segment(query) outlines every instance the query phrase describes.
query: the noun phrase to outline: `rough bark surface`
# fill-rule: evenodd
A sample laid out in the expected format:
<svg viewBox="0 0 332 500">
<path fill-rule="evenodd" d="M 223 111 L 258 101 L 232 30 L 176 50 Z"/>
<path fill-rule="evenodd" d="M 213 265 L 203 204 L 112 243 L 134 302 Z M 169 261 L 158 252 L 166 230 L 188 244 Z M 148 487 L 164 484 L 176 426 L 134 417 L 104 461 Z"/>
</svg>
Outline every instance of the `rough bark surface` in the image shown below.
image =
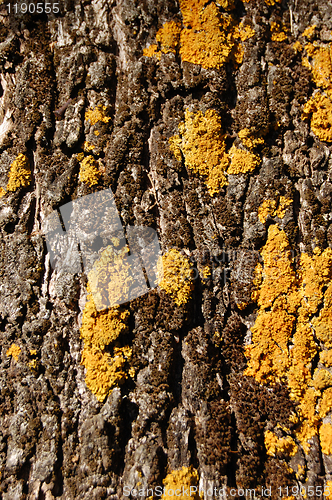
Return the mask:
<svg viewBox="0 0 332 500">
<path fill-rule="evenodd" d="M 242 63 L 229 58 L 215 68 L 189 62 L 176 50 L 163 52 L 157 57 L 143 56 L 143 50 L 156 42 L 157 31 L 167 22 L 183 23 L 181 5 L 175 0 L 60 0 L 58 14 L 17 14 L 1 4 L 0 45 L 1 88 L 0 111 L 0 185 L 5 192 L 0 199 L 1 252 L 0 257 L 1 392 L 0 465 L 1 496 L 4 500 L 39 499 L 122 499 L 124 488 L 155 488 L 173 471 L 190 466 L 198 471 L 201 488 L 224 487 L 228 497 L 231 488 L 257 488 L 256 497 L 261 497 L 261 487 L 272 488 L 272 498 L 279 497 L 278 487 L 325 486 L 332 476 L 332 461 L 317 432 L 305 450 L 296 436 L 296 423 L 291 418 L 300 402 L 291 397 L 288 381 L 280 378 L 267 383 L 245 373 L 248 360 L 245 350 L 258 314 L 258 305 L 252 298 L 255 275 L 254 270 L 267 239 L 269 226 L 276 225 L 286 234 L 291 250 L 313 256 L 314 247 L 325 249 L 332 246 L 331 213 L 332 171 L 330 142 L 321 140 L 309 119 L 303 119 L 303 107 L 317 88 L 329 91 L 303 62 L 306 43 L 329 48 L 332 26 L 332 4 L 325 0 L 263 1 L 236 2 L 230 10 L 226 1 L 217 6 L 220 12 L 254 29 L 254 35 L 241 41 L 244 53 Z M 59 272 L 51 268 L 43 231 L 43 220 L 53 210 L 74 199 L 110 187 L 114 194 L 123 225 L 143 225 L 157 230 L 163 253 L 175 247 L 198 270 L 189 301 L 180 305 L 161 287 L 125 305 L 130 314 L 126 343 L 132 348 L 131 366 L 136 371 L 100 403 L 86 385 L 81 358 L 84 345 L 80 332 L 87 293 L 85 275 Z M 180 160 L 170 146 L 169 138 L 179 134 L 179 125 L 186 121 L 186 110 L 204 116 L 213 109 L 221 118 L 226 151 L 239 142 L 238 133 L 245 128 L 262 140 L 254 150 L 260 161 L 254 170 L 227 176 L 227 183 L 211 196 L 204 177 L 187 166 L 182 150 Z M 21 153 L 27 157 L 31 172 L 31 182 L 11 190 L 9 186 L 11 165 Z M 292 201 L 289 211 L 278 219 L 272 210 L 265 220 L 259 218 L 259 208 L 265 200 L 278 200 L 281 195 Z M 91 186 L 80 177 L 80 155 L 84 150 L 97 161 L 98 182 Z M 268 452 L 267 431 L 275 432 L 278 440 L 289 435 L 297 444 L 295 455 L 279 448 Z M 111 120 L 92 124 L 84 113 L 99 106 Z M 306 28 L 316 25 L 311 43 L 302 36 Z M 53 113 L 69 99 L 73 98 L 60 119 Z M 318 356 L 308 360 L 312 374 L 318 365 Z M 21 348 L 16 360 L 9 350 L 13 344 Z M 293 49 L 294 42 L 301 41 L 301 49 Z M 96 147 L 87 151 L 85 140 Z M 201 274 L 204 267 L 208 265 L 210 274 Z M 331 421 L 327 411 L 324 423 Z"/>
</svg>

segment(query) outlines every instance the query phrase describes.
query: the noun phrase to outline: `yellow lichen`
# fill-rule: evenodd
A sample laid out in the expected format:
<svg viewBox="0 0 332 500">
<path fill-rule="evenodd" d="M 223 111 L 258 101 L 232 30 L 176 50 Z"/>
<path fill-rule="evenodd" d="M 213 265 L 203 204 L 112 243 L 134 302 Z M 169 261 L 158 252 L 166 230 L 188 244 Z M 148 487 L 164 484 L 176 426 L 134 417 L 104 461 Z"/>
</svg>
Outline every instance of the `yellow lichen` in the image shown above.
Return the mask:
<svg viewBox="0 0 332 500">
<path fill-rule="evenodd" d="M 126 263 L 125 257 L 128 253 L 128 248 L 124 247 L 116 252 L 110 244 L 103 252 L 88 275 L 88 295 L 82 318 L 81 336 L 84 341 L 84 347 L 81 362 L 86 367 L 86 385 L 101 403 L 113 387 L 122 383 L 130 376 L 134 375 L 134 371 L 126 368 L 131 358 L 132 352 L 128 345 L 121 346 L 118 339 L 128 332 L 129 311 L 122 306 L 113 304 L 122 302 L 128 297 L 129 289 L 133 282 L 129 267 Z"/>
<path fill-rule="evenodd" d="M 320 361 L 327 367 L 331 367 L 332 365 L 332 350 L 325 350 L 320 353 Z"/>
<path fill-rule="evenodd" d="M 98 261 L 94 265 L 93 269 L 89 273 L 88 277 L 91 290 L 93 294 L 94 302 L 98 310 L 101 310 L 125 302 L 129 294 L 130 288 L 133 284 L 133 279 L 131 275 L 130 268 L 126 260 L 128 253 L 128 249 L 126 246 L 117 251 L 110 244 L 102 253 Z"/>
<path fill-rule="evenodd" d="M 205 115 L 200 111 L 195 114 L 187 110 L 185 114 L 185 121 L 179 125 L 180 136 L 177 135 L 170 139 L 171 147 L 177 158 L 183 153 L 186 167 L 203 177 L 211 195 L 217 193 L 227 182 L 225 175 L 229 160 L 226 151 L 225 136 L 222 131 L 221 119 L 217 112 L 213 110 L 206 111 Z"/>
<path fill-rule="evenodd" d="M 316 25 L 314 25 L 306 28 L 303 33 L 302 36 L 307 38 L 310 39 L 312 38 L 315 32 Z"/>
<path fill-rule="evenodd" d="M 327 388 L 332 386 L 332 375 L 328 370 L 324 369 L 316 369 L 314 373 L 312 382 L 313 386 L 316 390 L 323 390 Z"/>
<path fill-rule="evenodd" d="M 14 191 L 21 187 L 27 187 L 31 182 L 32 177 L 28 158 L 23 154 L 19 154 L 16 158 L 11 165 L 9 174 L 9 178 L 7 186 L 7 191 Z"/>
<path fill-rule="evenodd" d="M 248 151 L 238 148 L 233 145 L 229 152 L 229 157 L 231 161 L 230 165 L 227 171 L 228 174 L 236 174 L 250 172 L 254 171 L 256 167 L 260 164 L 260 157 Z"/>
<path fill-rule="evenodd" d="M 324 343 L 325 347 L 330 348 L 332 347 L 332 335 L 331 337 L 332 327 L 332 284 L 329 284 L 325 292 L 324 297 L 324 305 L 319 314 L 319 316 L 313 319 L 313 324 L 317 338 Z M 322 291 L 320 291 L 320 298 L 322 295 Z M 321 359 L 323 360 L 323 356 Z"/>
<path fill-rule="evenodd" d="M 285 216 L 286 212 L 288 206 L 292 205 L 292 199 L 287 198 L 283 196 L 280 196 L 279 201 L 279 205 L 277 209 L 276 210 L 276 216 L 280 219 L 281 219 Z"/>
<path fill-rule="evenodd" d="M 321 419 L 325 418 L 328 413 L 332 410 L 332 387 L 328 387 L 323 393 L 323 395 L 319 403 L 319 415 Z"/>
<path fill-rule="evenodd" d="M 292 200 L 287 198 L 281 195 L 278 201 L 269 199 L 264 201 L 258 209 L 258 218 L 263 225 L 270 216 L 272 218 L 277 217 L 281 219 L 285 216 L 286 212 L 288 206 L 292 204 Z"/>
<path fill-rule="evenodd" d="M 156 39 L 161 45 L 161 51 L 164 53 L 175 53 L 180 41 L 180 36 L 181 28 L 180 24 L 173 21 L 169 22 L 166 22 L 158 31 L 156 35 Z"/>
<path fill-rule="evenodd" d="M 97 130 L 93 130 L 95 131 L 93 132 L 95 136 L 99 136 L 100 134 L 101 133 Z"/>
<path fill-rule="evenodd" d="M 264 139 L 261 137 L 255 137 L 255 133 L 250 130 L 246 128 L 239 131 L 238 136 L 244 146 L 248 148 L 250 150 L 254 149 L 255 147 L 261 144 L 264 144 Z"/>
<path fill-rule="evenodd" d="M 254 290 L 251 298 L 257 302 L 259 309 L 255 324 L 252 328 L 252 343 L 245 348 L 248 359 L 248 367 L 245 372 L 246 375 L 255 377 L 258 382 L 268 384 L 279 382 L 287 383 L 291 398 L 298 402 L 297 412 L 298 420 L 295 434 L 307 454 L 310 448 L 308 440 L 317 434 L 322 424 L 321 420 L 326 413 L 331 397 L 331 393 L 328 387 L 332 385 L 332 377 L 328 370 L 320 368 L 312 373 L 312 361 L 319 351 L 318 339 L 328 347 L 332 344 L 330 318 L 332 287 L 330 283 L 332 276 L 332 251 L 329 247 L 323 251 L 315 248 L 312 256 L 302 253 L 299 262 L 299 269 L 295 273 L 295 263 L 289 248 L 288 240 L 284 231 L 274 225 L 269 227 L 267 241 L 262 251 L 263 263 L 257 274 L 261 276 L 259 289 Z M 325 446 L 327 439 L 325 430 L 323 430 Z M 324 362 L 324 354 L 320 361 Z"/>
<path fill-rule="evenodd" d="M 195 500 L 201 500 L 202 497 L 199 494 L 199 476 L 197 470 L 191 466 L 189 467 L 183 467 L 178 470 L 174 470 L 166 476 L 166 477 L 163 481 L 164 489 L 164 493 L 161 497 L 162 500 L 173 500 L 176 498 L 180 500 L 188 500 L 188 498 Z M 188 489 L 191 494 L 190 496 L 185 493 Z M 190 491 L 190 487 L 193 489 Z"/>
<path fill-rule="evenodd" d="M 191 276 L 191 268 L 188 259 L 175 249 L 172 249 L 159 259 L 157 267 L 159 276 L 163 276 L 161 280 L 159 280 L 159 287 L 164 290 L 171 296 L 177 305 L 181 305 L 187 303 L 191 295 L 193 286 L 190 280 Z"/>
<path fill-rule="evenodd" d="M 180 134 L 176 134 L 169 139 L 170 148 L 177 160 L 181 161 L 183 154 L 185 161 L 185 166 L 190 169 L 203 178 L 206 185 L 211 196 L 219 192 L 222 187 L 228 184 L 226 174 L 237 174 L 241 173 L 252 172 L 260 162 L 259 156 L 245 149 L 238 148 L 233 145 L 227 154 L 226 149 L 225 135 L 222 129 L 221 118 L 215 110 L 207 110 L 205 114 L 200 111 L 195 114 L 186 109 L 185 117 L 185 121 L 179 124 L 179 130 Z M 241 132 L 241 137 L 244 143 L 248 144 L 251 148 L 262 143 L 262 139 L 250 137 L 250 131 L 246 129 Z"/>
<path fill-rule="evenodd" d="M 232 59 L 237 63 L 242 62 L 243 50 L 239 40 L 245 40 L 253 35 L 251 27 L 239 26 L 237 21 L 229 14 L 220 12 L 216 3 L 208 0 L 180 0 L 180 7 L 183 19 L 183 27 L 173 21 L 165 23 L 157 32 L 156 39 L 160 46 L 160 51 L 156 44 L 151 45 L 143 50 L 143 56 L 161 58 L 162 53 L 176 52 L 178 48 L 182 60 L 200 65 L 204 68 L 219 68 L 226 62 Z M 233 2 L 222 0 L 221 5 L 229 10 L 233 9 Z"/>
<path fill-rule="evenodd" d="M 29 368 L 33 371 L 38 369 L 39 363 L 37 359 L 35 359 L 28 362 L 28 364 Z"/>
<path fill-rule="evenodd" d="M 329 455 L 332 454 L 332 425 L 329 423 L 325 423 L 321 425 L 319 433 L 320 441 L 321 445 L 322 453 Z"/>
<path fill-rule="evenodd" d="M 303 59 L 303 64 L 311 70 L 313 79 L 316 85 L 320 90 L 311 97 L 305 105 L 303 111 L 302 119 L 311 119 L 311 126 L 312 130 L 319 139 L 323 141 L 332 142 L 332 45 L 319 46 L 309 43 L 305 47 L 308 57 Z"/>
<path fill-rule="evenodd" d="M 279 23 L 272 21 L 271 24 L 271 40 L 274 41 L 280 42 L 286 40 L 287 38 L 287 34 L 282 30 L 284 29 Z"/>
<path fill-rule="evenodd" d="M 286 454 L 291 457 L 296 454 L 298 448 L 294 441 L 290 436 L 279 438 L 274 433 L 270 431 L 266 431 L 264 434 L 264 441 L 266 449 L 268 455 L 274 456 L 278 453 Z"/>
<path fill-rule="evenodd" d="M 29 351 L 31 356 L 35 356 L 37 354 L 37 350 L 35 349 L 30 349 L 30 351 Z"/>
<path fill-rule="evenodd" d="M 258 209 L 258 217 L 261 223 L 264 224 L 269 216 L 273 217 L 275 216 L 276 206 L 277 204 L 275 200 L 273 200 L 267 199 L 269 200 L 264 200 L 260 207 Z"/>
<path fill-rule="evenodd" d="M 239 34 L 241 41 L 244 41 L 248 39 L 253 37 L 255 34 L 255 30 L 247 24 L 245 25 L 241 22 L 239 26 Z"/>
<path fill-rule="evenodd" d="M 219 68 L 233 57 L 237 62 L 241 62 L 241 47 L 239 43 L 239 32 L 237 22 L 229 15 L 220 13 L 214 2 L 209 3 L 208 0 L 180 0 L 180 6 L 183 19 L 184 28 L 181 32 L 180 43 L 180 53 L 182 60 L 200 65 L 204 68 Z"/>
<path fill-rule="evenodd" d="M 296 53 L 302 51 L 302 46 L 300 42 L 298 41 L 297 41 L 293 44 L 293 48 Z"/>
<path fill-rule="evenodd" d="M 93 150 L 96 146 L 92 144 L 87 141 L 85 141 L 83 147 L 84 151 L 87 151 L 88 152 Z"/>
<path fill-rule="evenodd" d="M 298 479 L 302 476 L 304 475 L 305 470 L 304 466 L 303 466 L 300 464 L 297 465 L 298 469 L 298 470 L 296 474 L 297 479 Z"/>
<path fill-rule="evenodd" d="M 159 60 L 161 57 L 161 53 L 162 52 L 158 51 L 158 47 L 156 44 L 152 44 L 146 48 L 143 49 L 143 56 L 148 57 L 157 57 Z"/>
<path fill-rule="evenodd" d="M 127 375 L 124 369 L 131 357 L 131 348 L 127 346 L 120 346 L 118 342 L 120 336 L 128 332 L 128 324 L 129 312 L 121 306 L 116 306 L 98 312 L 95 303 L 95 297 L 100 306 L 104 302 L 113 303 L 115 297 L 119 298 L 118 289 L 114 290 L 116 277 L 109 274 L 108 258 L 112 255 L 108 251 L 106 256 L 104 251 L 99 262 L 95 265 L 94 270 L 89 273 L 88 293 L 87 302 L 84 308 L 81 331 L 81 336 L 84 341 L 84 347 L 81 362 L 86 368 L 86 385 L 101 403 L 110 391 L 116 385 L 123 383 L 126 379 Z M 98 284 L 103 293 L 92 293 L 91 289 L 98 290 Z M 107 289 L 102 281 L 108 279 L 110 285 Z M 114 271 L 114 257 L 111 266 Z M 104 293 L 108 293 L 107 301 L 106 299 Z M 102 270 L 105 271 L 102 277 Z"/>
<path fill-rule="evenodd" d="M 106 106 L 98 105 L 96 108 L 87 110 L 85 114 L 85 120 L 87 121 L 89 120 L 92 125 L 96 125 L 95 124 L 100 121 L 106 123 L 111 120 L 111 117 L 107 117 L 105 113 L 106 109 L 107 109 Z"/>
<path fill-rule="evenodd" d="M 17 345 L 13 343 L 10 348 L 6 351 L 6 355 L 7 357 L 12 356 L 15 360 L 17 363 L 18 359 L 18 358 L 21 352 L 21 348 Z"/>
<path fill-rule="evenodd" d="M 204 267 L 202 271 L 202 278 L 204 279 L 208 279 L 211 275 L 211 269 L 209 265 L 208 265 Z"/>
<path fill-rule="evenodd" d="M 178 161 L 181 161 L 182 159 L 181 148 L 182 141 L 179 135 L 175 135 L 169 138 L 169 145 L 170 149 L 173 153 L 175 157 Z"/>
<path fill-rule="evenodd" d="M 311 117 L 311 129 L 315 134 L 321 141 L 332 142 L 332 102 L 330 96 L 325 95 L 318 92 L 315 96 L 311 97 L 305 105 L 304 105 L 302 118 L 306 119 Z"/>
<path fill-rule="evenodd" d="M 85 157 L 81 163 L 79 174 L 79 177 L 81 181 L 89 185 L 90 187 L 94 185 L 98 184 L 99 180 L 101 176 L 101 172 L 98 169 L 97 164 L 93 156 L 92 155 Z"/>
<path fill-rule="evenodd" d="M 4 196 L 6 194 L 6 190 L 4 188 L 0 187 L 0 198 Z"/>
</svg>

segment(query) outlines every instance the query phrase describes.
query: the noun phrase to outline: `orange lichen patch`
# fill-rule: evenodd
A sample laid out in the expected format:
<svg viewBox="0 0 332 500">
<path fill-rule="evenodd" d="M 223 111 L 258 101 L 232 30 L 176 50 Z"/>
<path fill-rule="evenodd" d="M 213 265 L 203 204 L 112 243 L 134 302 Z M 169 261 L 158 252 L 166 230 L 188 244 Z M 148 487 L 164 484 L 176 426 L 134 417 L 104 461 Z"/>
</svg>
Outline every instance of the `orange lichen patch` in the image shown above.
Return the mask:
<svg viewBox="0 0 332 500">
<path fill-rule="evenodd" d="M 327 367 L 331 367 L 332 365 L 332 350 L 325 350 L 320 353 L 320 361 Z"/>
<path fill-rule="evenodd" d="M 161 498 L 163 500 L 174 500 L 176 497 L 180 500 L 188 500 L 188 498 L 196 500 L 201 500 L 201 497 L 198 492 L 199 476 L 197 470 L 191 466 L 189 467 L 183 467 L 178 470 L 174 470 L 166 476 L 166 477 L 163 481 L 164 489 L 164 493 Z M 185 493 L 189 490 L 191 494 L 190 496 Z M 189 489 L 192 487 L 192 490 Z M 177 490 L 177 493 L 174 492 Z"/>
<path fill-rule="evenodd" d="M 321 425 L 319 433 L 321 448 L 323 453 L 328 455 L 332 454 L 332 425 L 329 423 L 325 423 Z"/>
<path fill-rule="evenodd" d="M 227 171 L 228 174 L 236 174 L 249 172 L 253 172 L 260 163 L 260 157 L 248 151 L 238 148 L 233 145 L 229 151 L 229 155 L 231 163 Z"/>
<path fill-rule="evenodd" d="M 206 266 L 205 265 L 202 271 L 202 278 L 204 279 L 208 279 L 211 275 L 211 269 L 209 265 Z"/>
<path fill-rule="evenodd" d="M 302 46 L 300 42 L 298 41 L 297 41 L 293 44 L 293 48 L 296 53 L 300 52 L 301 50 L 302 52 Z"/>
<path fill-rule="evenodd" d="M 257 284 L 252 296 L 259 306 L 257 318 L 252 330 L 252 344 L 246 347 L 246 355 L 248 359 L 248 367 L 245 372 L 246 375 L 255 377 L 258 382 L 268 384 L 279 382 L 287 383 L 290 391 L 290 397 L 298 403 L 297 410 L 298 421 L 295 434 L 307 454 L 310 448 L 308 440 L 317 434 L 321 425 L 321 420 L 326 413 L 331 397 L 331 391 L 325 388 L 332 386 L 332 376 L 328 370 L 321 368 L 312 373 L 312 361 L 319 351 L 316 337 L 328 347 L 331 336 L 330 317 L 328 312 L 331 308 L 332 290 L 330 283 L 332 276 L 332 250 L 328 248 L 322 252 L 316 247 L 312 256 L 302 254 L 300 259 L 298 273 L 295 272 L 295 263 L 290 251 L 286 234 L 275 225 L 269 227 L 267 242 L 262 251 L 263 265 L 257 272 Z M 321 358 L 321 362 L 330 357 L 325 353 Z M 326 395 L 320 400 L 323 390 Z"/>
<path fill-rule="evenodd" d="M 27 187 L 31 182 L 32 177 L 28 158 L 23 154 L 19 154 L 16 158 L 11 165 L 9 174 L 9 178 L 7 186 L 7 191 L 14 191 L 21 187 Z"/>
<path fill-rule="evenodd" d="M 311 129 L 315 134 L 321 141 L 332 142 L 332 93 L 330 98 L 329 96 L 319 93 L 314 95 L 316 96 L 311 97 L 305 105 L 304 104 L 302 119 L 307 119 L 311 117 Z"/>
<path fill-rule="evenodd" d="M 29 362 L 28 363 L 29 368 L 33 371 L 37 369 L 39 365 L 39 361 L 36 359 L 34 359 Z"/>
<path fill-rule="evenodd" d="M 321 419 L 325 418 L 325 417 L 332 409 L 332 387 L 329 387 L 324 391 L 321 399 L 319 405 L 319 415 Z"/>
<path fill-rule="evenodd" d="M 273 456 L 279 453 L 285 454 L 291 457 L 296 454 L 298 448 L 294 441 L 290 436 L 279 438 L 274 433 L 270 431 L 266 431 L 264 434 L 264 441 L 266 449 L 268 455 Z"/>
<path fill-rule="evenodd" d="M 158 46 L 155 44 L 153 44 L 148 47 L 143 49 L 143 56 L 148 57 L 157 57 L 159 60 L 161 57 L 161 53 L 162 52 L 158 51 Z"/>
<path fill-rule="evenodd" d="M 131 354 L 131 349 L 124 351 L 125 348 L 119 348 L 116 354 L 113 358 L 107 353 L 96 350 L 85 348 L 83 352 L 81 363 L 87 368 L 85 381 L 87 386 L 100 402 L 104 401 L 105 398 L 113 387 L 122 383 L 126 380 L 127 376 L 124 370 L 126 363 L 130 360 Z"/>
<path fill-rule="evenodd" d="M 164 53 L 175 53 L 180 41 L 181 25 L 173 21 L 169 22 L 166 22 L 158 31 L 156 35 L 156 39 L 161 45 L 161 51 Z"/>
<path fill-rule="evenodd" d="M 101 176 L 101 172 L 98 169 L 97 164 L 93 156 L 89 155 L 82 160 L 79 173 L 79 177 L 81 181 L 89 185 L 90 187 L 94 185 L 98 184 L 99 180 Z"/>
<path fill-rule="evenodd" d="M 317 46 L 309 42 L 305 47 L 308 57 L 309 58 L 303 61 L 304 65 L 310 68 L 312 72 L 313 79 L 317 87 L 326 90 L 331 90 L 332 78 L 331 44 L 326 46 Z"/>
<path fill-rule="evenodd" d="M 285 216 L 288 205 L 289 207 L 292 203 L 292 200 L 287 198 L 283 196 L 280 196 L 279 201 L 273 200 L 265 200 L 258 209 L 258 218 L 263 225 L 269 217 L 273 218 L 277 216 L 277 217 L 281 219 Z"/>
<path fill-rule="evenodd" d="M 182 60 L 200 65 L 204 68 L 219 68 L 226 62 L 232 59 L 237 63 L 242 62 L 243 50 L 240 43 L 253 35 L 253 30 L 247 26 L 240 26 L 230 14 L 222 13 L 214 1 L 204 0 L 180 0 L 180 6 L 183 19 L 183 27 L 173 21 L 165 23 L 157 32 L 156 39 L 160 47 L 156 44 L 151 45 L 143 50 L 143 56 L 161 58 L 161 53 L 175 53 L 178 49 Z M 220 6 L 227 10 L 232 10 L 234 3 L 227 0 L 221 0 Z"/>
<path fill-rule="evenodd" d="M 173 153 L 175 157 L 178 161 L 181 161 L 182 159 L 181 148 L 182 140 L 179 135 L 175 135 L 169 138 L 169 145 L 170 149 Z"/>
<path fill-rule="evenodd" d="M 330 348 L 332 347 L 332 284 L 329 284 L 325 292 L 324 297 L 324 305 L 319 314 L 319 316 L 313 319 L 313 324 L 317 338 L 324 343 L 325 347 Z M 324 363 L 328 366 L 331 366 L 331 351 L 323 351 L 321 357 L 322 363 L 325 356 L 327 359 L 327 363 Z M 322 294 L 322 290 L 320 288 L 320 295 Z M 324 279 L 324 287 L 326 283 Z"/>
<path fill-rule="evenodd" d="M 257 137 L 254 132 L 247 128 L 246 128 L 239 131 L 238 136 L 244 146 L 250 150 L 254 149 L 256 147 L 261 144 L 264 144 L 264 139 L 261 137 Z"/>
<path fill-rule="evenodd" d="M 18 358 L 21 352 L 21 348 L 17 345 L 13 343 L 10 348 L 6 351 L 6 355 L 7 357 L 12 356 L 15 360 L 17 363 L 18 359 Z"/>
<path fill-rule="evenodd" d="M 273 21 L 272 20 L 270 30 L 271 28 L 271 40 L 274 41 L 280 42 L 285 40 L 287 39 L 287 35 L 285 32 L 283 27 L 278 23 Z"/>
<path fill-rule="evenodd" d="M 303 33 L 302 36 L 307 38 L 310 39 L 312 38 L 315 32 L 316 25 L 314 25 L 306 28 Z"/>
<path fill-rule="evenodd" d="M 312 96 L 305 105 L 303 111 L 302 120 L 311 119 L 311 126 L 312 130 L 319 139 L 323 141 L 332 142 L 332 45 L 318 46 L 316 44 L 310 43 L 305 46 L 308 57 L 303 59 L 302 64 L 311 70 L 313 79 L 316 85 L 321 91 Z"/>
<path fill-rule="evenodd" d="M 124 369 L 131 356 L 131 349 L 127 346 L 121 347 L 114 345 L 120 335 L 128 332 L 128 323 L 129 312 L 120 308 L 119 306 L 111 308 L 106 311 L 98 312 L 95 305 L 89 284 L 87 302 L 84 310 L 81 331 L 81 336 L 84 341 L 84 347 L 81 362 L 86 368 L 86 385 L 101 403 L 103 401 L 111 389 L 116 385 L 126 381 L 127 375 Z M 106 347 L 110 352 L 105 352 Z"/>
<path fill-rule="evenodd" d="M 217 5 L 222 7 L 225 11 L 232 10 L 236 7 L 235 6 L 234 0 L 217 0 Z"/>
<path fill-rule="evenodd" d="M 296 474 L 297 479 L 298 479 L 302 476 L 304 475 L 305 470 L 304 466 L 303 466 L 299 464 L 297 465 L 298 469 L 298 470 Z"/>
<path fill-rule="evenodd" d="M 96 108 L 87 110 L 85 114 L 85 120 L 89 120 L 91 124 L 91 125 L 95 125 L 96 123 L 100 121 L 106 123 L 111 120 L 111 117 L 107 117 L 105 113 L 106 109 L 107 109 L 106 106 L 98 105 Z"/>
<path fill-rule="evenodd" d="M 96 146 L 92 144 L 87 141 L 85 141 L 83 147 L 84 151 L 88 152 L 93 150 Z"/>
<path fill-rule="evenodd" d="M 313 379 L 312 381 L 313 385 L 316 390 L 323 390 L 327 388 L 332 386 L 332 375 L 328 370 L 324 369 L 316 369 L 314 373 Z"/>
<path fill-rule="evenodd" d="M 159 283 L 159 287 L 172 297 L 175 302 L 179 306 L 188 302 L 192 292 L 193 286 L 190 280 L 191 276 L 191 267 L 187 258 L 175 249 L 172 249 L 159 259 L 157 267 L 159 276 L 163 276 Z"/>
<path fill-rule="evenodd" d="M 325 301 L 325 305 L 330 306 L 332 287 L 330 285 L 330 281 L 332 277 L 332 249 L 328 248 L 321 252 L 317 246 L 314 250 L 314 255 L 311 257 L 305 253 L 301 255 L 300 263 L 301 267 L 302 288 L 302 292 L 306 302 L 305 304 L 309 312 L 313 314 L 317 312 L 318 308 L 322 302 L 323 296 Z M 313 322 L 315 328 L 318 339 L 317 331 L 322 323 L 322 318 L 324 323 L 325 318 L 324 313 L 318 319 L 314 317 Z M 323 287 L 328 287 L 326 291 L 325 296 L 324 296 Z M 321 312 L 326 308 L 324 307 Z"/>
<path fill-rule="evenodd" d="M 248 39 L 253 37 L 255 35 L 255 31 L 252 27 L 247 24 L 245 25 L 241 22 L 239 26 L 239 36 L 242 42 Z"/>
<path fill-rule="evenodd" d="M 101 403 L 113 387 L 124 382 L 132 372 L 128 366 L 132 352 L 129 346 L 120 346 L 119 338 L 128 332 L 129 311 L 120 306 L 111 306 L 122 301 L 127 298 L 129 289 L 133 281 L 125 260 L 128 250 L 126 246 L 116 252 L 110 244 L 102 253 L 98 261 L 94 262 L 94 267 L 88 274 L 88 295 L 82 318 L 81 334 L 84 344 L 81 362 L 86 368 L 86 385 Z"/>
<path fill-rule="evenodd" d="M 195 114 L 186 110 L 185 117 L 185 121 L 179 125 L 180 135 L 177 135 L 170 139 L 171 148 L 177 159 L 181 154 L 181 150 L 184 156 L 186 167 L 203 177 L 211 195 L 217 193 L 227 182 L 225 175 L 229 160 L 226 151 L 225 136 L 222 130 L 221 119 L 217 112 L 213 110 L 206 111 L 205 115 L 200 111 Z"/>
<path fill-rule="evenodd" d="M 279 201 L 279 205 L 276 211 L 276 216 L 281 219 L 285 216 L 286 212 L 288 206 L 292 205 L 293 202 L 292 199 L 287 198 L 283 196 L 280 196 Z"/>
<path fill-rule="evenodd" d="M 111 244 L 101 254 L 100 258 L 94 265 L 93 269 L 89 272 L 88 277 L 90 287 L 93 294 L 94 302 L 98 310 L 101 310 L 125 302 L 129 295 L 129 290 L 133 283 L 133 279 L 130 273 L 130 268 L 126 260 L 129 251 L 127 246 L 123 247 L 119 250 L 115 250 Z"/>
<path fill-rule="evenodd" d="M 239 34 L 237 25 L 234 19 L 229 15 L 220 13 L 214 2 L 209 3 L 208 0 L 180 0 L 180 6 L 183 19 L 184 28 L 181 32 L 180 41 L 180 53 L 182 60 L 200 65 L 204 68 L 219 68 L 233 57 L 237 58 L 240 47 L 238 40 Z"/>
<path fill-rule="evenodd" d="M 275 200 L 273 200 L 267 199 L 269 200 L 264 200 L 263 202 L 258 209 L 258 217 L 261 223 L 264 224 L 269 216 L 274 216 L 275 214 L 276 206 L 277 204 Z"/>
<path fill-rule="evenodd" d="M 185 166 L 190 169 L 203 178 L 206 185 L 211 196 L 219 192 L 222 187 L 228 184 L 226 175 L 252 172 L 260 162 L 259 156 L 245 149 L 238 148 L 233 145 L 227 154 L 226 149 L 225 135 L 222 129 L 221 118 L 215 110 L 207 110 L 205 114 L 200 111 L 195 114 L 186 109 L 185 117 L 185 121 L 179 124 L 179 134 L 172 136 L 169 140 L 170 148 L 177 160 L 181 161 L 183 154 L 185 161 Z M 251 145 L 261 144 L 261 139 L 249 139 L 250 131 L 244 130 L 241 137 Z"/>
</svg>

